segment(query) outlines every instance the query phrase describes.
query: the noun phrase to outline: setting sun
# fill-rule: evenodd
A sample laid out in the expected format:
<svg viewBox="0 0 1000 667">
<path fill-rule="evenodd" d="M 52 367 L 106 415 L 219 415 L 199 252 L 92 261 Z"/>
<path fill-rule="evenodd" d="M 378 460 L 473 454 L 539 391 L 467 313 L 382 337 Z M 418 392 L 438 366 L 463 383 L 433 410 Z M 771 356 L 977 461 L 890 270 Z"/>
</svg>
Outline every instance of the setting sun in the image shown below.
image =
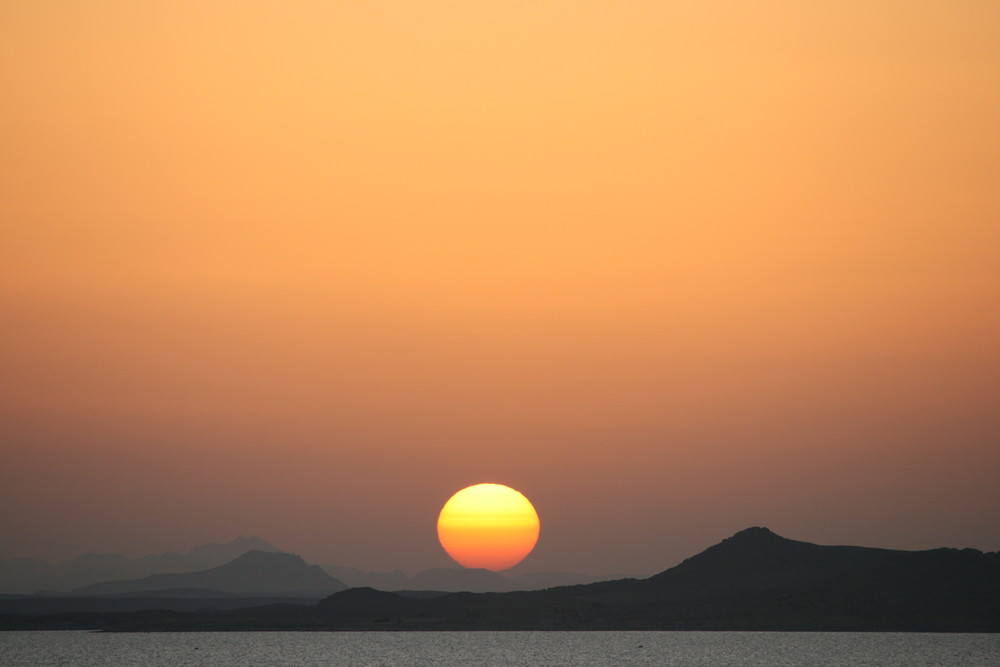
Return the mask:
<svg viewBox="0 0 1000 667">
<path fill-rule="evenodd" d="M 438 537 L 445 551 L 457 562 L 466 568 L 482 568 L 494 571 L 505 570 L 518 564 L 533 550 L 538 538 L 540 525 L 538 515 L 529 500 L 521 493 L 505 485 L 485 483 L 468 487 L 454 494 L 442 508 L 437 522 Z"/>
</svg>

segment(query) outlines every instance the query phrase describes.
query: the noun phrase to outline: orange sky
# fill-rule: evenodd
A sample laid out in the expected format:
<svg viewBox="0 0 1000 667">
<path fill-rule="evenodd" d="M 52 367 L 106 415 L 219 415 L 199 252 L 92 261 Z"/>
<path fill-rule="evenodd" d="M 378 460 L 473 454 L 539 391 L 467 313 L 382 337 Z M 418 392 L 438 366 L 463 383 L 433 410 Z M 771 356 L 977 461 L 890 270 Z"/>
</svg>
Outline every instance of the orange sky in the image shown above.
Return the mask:
<svg viewBox="0 0 1000 667">
<path fill-rule="evenodd" d="M 0 8 L 0 555 L 65 559 L 89 550 L 141 554 L 256 534 L 311 561 L 406 571 L 449 564 L 434 535 L 437 511 L 455 490 L 485 480 L 524 491 L 542 516 L 541 539 L 521 569 L 652 574 L 750 524 L 809 541 L 907 548 L 950 546 L 1000 550 L 1000 142 L 1000 6 L 994 0 L 758 2 L 423 1 L 419 2 L 11 0 Z"/>
</svg>

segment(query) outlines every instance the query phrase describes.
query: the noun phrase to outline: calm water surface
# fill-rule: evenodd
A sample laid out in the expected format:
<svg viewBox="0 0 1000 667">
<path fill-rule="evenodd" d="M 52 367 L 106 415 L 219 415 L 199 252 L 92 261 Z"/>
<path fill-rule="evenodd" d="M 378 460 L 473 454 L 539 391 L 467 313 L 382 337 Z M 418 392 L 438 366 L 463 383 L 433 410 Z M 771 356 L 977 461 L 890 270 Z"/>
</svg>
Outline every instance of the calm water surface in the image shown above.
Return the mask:
<svg viewBox="0 0 1000 667">
<path fill-rule="evenodd" d="M 358 666 L 427 665 L 663 665 L 705 666 L 856 665 L 902 666 L 935 665 L 958 666 L 1000 666 L 1000 634 L 708 632 L 439 632 L 297 633 L 275 632 L 239 633 L 160 633 L 112 634 L 66 631 L 62 632 L 0 632 L 0 665 L 143 665 L 354 665 Z"/>
</svg>

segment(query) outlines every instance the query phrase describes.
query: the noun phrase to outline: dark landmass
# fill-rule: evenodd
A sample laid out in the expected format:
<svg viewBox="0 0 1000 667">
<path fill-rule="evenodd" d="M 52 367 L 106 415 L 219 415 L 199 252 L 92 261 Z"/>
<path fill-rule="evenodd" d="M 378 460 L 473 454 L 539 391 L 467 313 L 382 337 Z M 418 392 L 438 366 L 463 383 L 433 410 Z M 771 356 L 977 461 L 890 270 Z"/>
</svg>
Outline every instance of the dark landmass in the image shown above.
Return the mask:
<svg viewBox="0 0 1000 667">
<path fill-rule="evenodd" d="M 165 610 L 94 614 L 0 615 L 0 629 L 95 629 L 111 631 L 327 630 L 747 630 L 1000 632 L 1000 554 L 971 550 L 941 549 L 913 552 L 845 546 L 821 546 L 782 538 L 763 528 L 749 528 L 660 574 L 644 580 L 627 579 L 525 592 L 403 595 L 359 587 L 337 593 L 312 606 L 277 604 L 239 609 L 192 612 Z"/>
<path fill-rule="evenodd" d="M 446 592 L 498 592 L 540 590 L 548 588 L 624 578 L 624 575 L 595 576 L 564 572 L 534 572 L 515 575 L 496 573 L 482 569 L 446 568 L 435 568 L 424 570 L 410 577 L 398 570 L 383 573 L 363 571 L 357 568 L 333 565 L 321 565 L 325 571 L 353 588 L 372 588 L 384 591 L 419 590 L 430 590 Z"/>
<path fill-rule="evenodd" d="M 419 590 L 429 590 L 443 592 L 502 592 L 513 590 L 514 581 L 500 574 L 488 570 L 475 568 L 435 568 L 424 570 L 410 577 L 397 570 L 389 573 L 373 573 L 351 568 L 332 566 L 321 566 L 330 574 L 336 577 L 352 588 L 371 588 L 384 591 Z"/>
<path fill-rule="evenodd" d="M 38 558 L 17 558 L 0 560 L 0 591 L 9 594 L 38 594 L 63 595 L 72 590 L 106 580 L 136 579 L 159 573 L 179 573 L 200 571 L 225 564 L 249 551 L 277 552 L 276 548 L 260 538 L 241 536 L 227 544 L 211 543 L 197 547 L 186 553 L 170 552 L 145 556 L 140 558 L 129 558 L 116 554 L 86 554 L 62 563 L 52 564 Z"/>
<path fill-rule="evenodd" d="M 636 578 L 632 575 L 621 574 L 593 576 L 567 572 L 549 571 L 547 572 L 530 572 L 509 577 L 512 583 L 509 590 L 520 591 L 541 590 L 547 588 L 585 584 L 618 579 Z"/>
</svg>

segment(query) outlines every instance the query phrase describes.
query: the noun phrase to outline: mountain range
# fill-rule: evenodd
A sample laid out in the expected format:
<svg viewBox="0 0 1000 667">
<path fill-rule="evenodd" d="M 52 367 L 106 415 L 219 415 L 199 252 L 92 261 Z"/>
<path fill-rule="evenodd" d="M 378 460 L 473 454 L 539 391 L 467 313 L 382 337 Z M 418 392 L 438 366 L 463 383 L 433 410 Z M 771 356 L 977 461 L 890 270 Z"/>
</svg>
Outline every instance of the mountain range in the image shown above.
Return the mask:
<svg viewBox="0 0 1000 667">
<path fill-rule="evenodd" d="M 158 578 L 146 583 L 137 581 L 155 575 L 169 575 L 198 572 L 224 565 L 251 551 L 275 553 L 281 551 L 259 537 L 240 537 L 230 542 L 205 544 L 185 553 L 170 552 L 134 558 L 113 554 L 88 554 L 54 565 L 38 558 L 19 558 L 0 560 L 0 594 L 67 596 L 86 596 L 144 592 L 157 592 L 155 597 L 164 597 Z M 347 587 L 368 587 L 388 591 L 505 592 L 519 590 L 536 590 L 556 586 L 585 583 L 616 578 L 614 575 L 594 576 L 562 572 L 536 572 L 509 576 L 481 569 L 449 568 L 433 568 L 408 576 L 399 570 L 383 573 L 336 565 L 320 565 L 324 571 Z M 179 583 L 168 588 L 185 588 L 190 587 Z"/>
<path fill-rule="evenodd" d="M 314 605 L 277 604 L 233 610 L 169 611 L 122 614 L 0 615 L 0 629 L 65 628 L 129 631 L 170 630 L 697 630 L 926 631 L 1000 632 L 1000 553 L 950 549 L 903 551 L 850 546 L 824 546 L 787 539 L 759 527 L 746 529 L 671 568 L 645 580 L 625 579 L 523 592 L 416 595 L 355 588 L 335 593 Z"/>
<path fill-rule="evenodd" d="M 421 571 L 410 577 L 398 570 L 386 573 L 368 572 L 354 568 L 332 565 L 322 565 L 323 569 L 349 586 L 358 588 L 365 587 L 388 591 L 497 592 L 533 590 L 621 578 L 615 575 L 595 576 L 564 572 L 533 572 L 516 575 L 508 575 L 477 568 L 432 568 Z"/>
<path fill-rule="evenodd" d="M 197 547 L 185 553 L 171 552 L 131 558 L 116 554 L 86 554 L 65 562 L 51 564 L 41 558 L 19 558 L 0 560 L 0 594 L 30 594 L 42 592 L 63 593 L 102 581 L 141 578 L 154 574 L 192 572 L 216 567 L 232 561 L 248 551 L 278 552 L 277 548 L 257 537 L 241 536 L 228 543 L 211 543 Z"/>
<path fill-rule="evenodd" d="M 183 597 L 209 594 L 214 595 L 223 594 L 294 597 L 324 596 L 347 588 L 343 583 L 328 574 L 316 565 L 308 565 L 300 556 L 284 553 L 253 550 L 246 552 L 229 563 L 197 572 L 153 574 L 140 579 L 98 582 L 72 591 L 74 597 L 91 597 L 128 594 L 134 596 L 148 596 L 172 594 Z"/>
</svg>

